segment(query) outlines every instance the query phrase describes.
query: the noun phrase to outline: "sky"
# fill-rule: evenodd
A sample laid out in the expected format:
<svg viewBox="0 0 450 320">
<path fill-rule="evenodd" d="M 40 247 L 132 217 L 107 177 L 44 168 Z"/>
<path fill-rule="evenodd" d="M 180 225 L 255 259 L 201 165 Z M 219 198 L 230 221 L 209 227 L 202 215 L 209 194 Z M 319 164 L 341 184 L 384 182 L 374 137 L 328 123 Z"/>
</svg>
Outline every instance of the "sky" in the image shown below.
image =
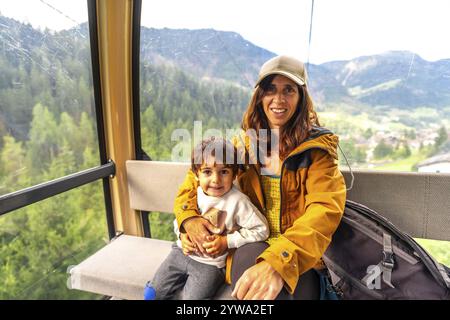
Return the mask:
<svg viewBox="0 0 450 320">
<path fill-rule="evenodd" d="M 391 50 L 405 50 L 413 52 L 429 61 L 450 58 L 450 41 L 448 41 L 450 29 L 450 1 L 446 0 L 315 0 L 314 4 L 311 43 L 309 47 L 311 0 L 169 0 L 158 1 L 152 0 L 143 0 L 141 21 L 144 26 L 158 28 L 185 28 L 189 29 L 212 28 L 217 30 L 237 32 L 250 42 L 278 54 L 287 54 L 312 63 L 321 63 L 334 60 L 348 60 L 359 56 L 376 54 Z M 0 0 L 0 14 L 33 24 L 36 27 L 58 30 L 70 28 L 79 23 L 87 21 L 87 6 L 85 0 Z"/>
</svg>

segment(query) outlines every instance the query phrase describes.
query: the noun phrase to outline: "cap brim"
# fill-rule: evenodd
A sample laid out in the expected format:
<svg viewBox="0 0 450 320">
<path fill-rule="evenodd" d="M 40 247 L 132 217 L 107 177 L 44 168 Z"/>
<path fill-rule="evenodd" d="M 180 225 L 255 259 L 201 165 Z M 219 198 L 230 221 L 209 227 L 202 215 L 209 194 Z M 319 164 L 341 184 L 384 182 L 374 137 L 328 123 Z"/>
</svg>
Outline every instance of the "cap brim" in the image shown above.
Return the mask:
<svg viewBox="0 0 450 320">
<path fill-rule="evenodd" d="M 268 73 L 261 76 L 257 82 L 254 87 L 257 87 L 261 82 L 263 80 L 268 76 L 270 75 L 277 74 L 285 76 L 290 79 L 296 83 L 301 86 L 305 85 L 305 83 L 304 79 L 301 78 L 288 72 L 280 70 L 281 71 L 272 71 Z"/>
</svg>

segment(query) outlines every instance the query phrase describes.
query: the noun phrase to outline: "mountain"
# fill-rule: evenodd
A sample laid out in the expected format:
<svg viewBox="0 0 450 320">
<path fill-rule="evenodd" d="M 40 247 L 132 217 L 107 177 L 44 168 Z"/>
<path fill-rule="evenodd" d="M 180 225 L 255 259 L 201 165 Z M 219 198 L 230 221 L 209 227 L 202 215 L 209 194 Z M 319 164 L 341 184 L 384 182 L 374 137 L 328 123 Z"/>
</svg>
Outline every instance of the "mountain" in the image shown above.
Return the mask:
<svg viewBox="0 0 450 320">
<path fill-rule="evenodd" d="M 416 54 L 408 51 L 390 51 L 383 54 L 359 57 L 348 61 L 337 61 L 325 63 L 321 65 L 331 73 L 341 86 L 345 87 L 349 95 L 359 101 L 371 105 L 395 106 L 408 109 L 422 106 L 439 107 L 450 105 L 450 59 L 441 60 L 434 62 L 426 61 Z"/>
<path fill-rule="evenodd" d="M 308 65 L 309 85 L 315 100 L 322 104 L 341 104 L 377 106 L 389 106 L 405 109 L 427 106 L 432 107 L 441 107 L 450 105 L 450 59 L 441 60 L 434 62 L 426 61 L 416 54 L 408 51 L 390 51 L 382 54 L 358 57 L 350 60 L 329 62 L 317 65 L 313 64 Z M 226 32 L 209 29 L 192 30 L 184 29 L 157 29 L 141 27 L 141 60 L 145 63 L 163 62 L 172 64 L 185 71 L 198 77 L 208 79 L 224 79 L 251 88 L 256 79 L 260 65 L 276 54 L 250 43 L 235 32 Z"/>
<path fill-rule="evenodd" d="M 201 78 L 224 79 L 238 83 L 244 86 L 250 87 L 255 83 L 260 65 L 276 54 L 257 46 L 246 40 L 239 33 L 219 31 L 212 29 L 189 30 L 185 29 L 158 29 L 141 27 L 141 60 L 145 63 L 165 62 L 173 64 L 182 70 Z"/>
<path fill-rule="evenodd" d="M 141 27 L 141 60 L 144 65 L 153 64 L 170 64 L 192 75 L 207 80 L 224 80 L 234 82 L 251 89 L 256 81 L 261 65 L 276 54 L 251 43 L 235 32 L 226 32 L 209 29 L 192 30 L 184 29 L 158 29 Z M 311 64 L 308 69 L 310 87 L 317 102 L 322 103 L 339 101 L 354 104 L 359 104 L 348 93 L 346 87 L 341 85 L 332 72 L 323 66 Z"/>
</svg>

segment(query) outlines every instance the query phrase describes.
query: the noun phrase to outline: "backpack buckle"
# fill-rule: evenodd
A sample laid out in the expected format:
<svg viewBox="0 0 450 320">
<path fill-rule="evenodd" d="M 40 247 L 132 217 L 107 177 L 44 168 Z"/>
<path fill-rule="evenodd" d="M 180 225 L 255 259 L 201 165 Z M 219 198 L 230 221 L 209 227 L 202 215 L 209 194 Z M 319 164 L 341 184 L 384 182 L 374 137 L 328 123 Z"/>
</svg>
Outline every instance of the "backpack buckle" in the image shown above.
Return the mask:
<svg viewBox="0 0 450 320">
<path fill-rule="evenodd" d="M 392 269 L 393 269 L 395 261 L 394 260 L 394 254 L 393 252 L 389 252 L 383 251 L 383 256 L 382 265 L 387 268 Z"/>
</svg>

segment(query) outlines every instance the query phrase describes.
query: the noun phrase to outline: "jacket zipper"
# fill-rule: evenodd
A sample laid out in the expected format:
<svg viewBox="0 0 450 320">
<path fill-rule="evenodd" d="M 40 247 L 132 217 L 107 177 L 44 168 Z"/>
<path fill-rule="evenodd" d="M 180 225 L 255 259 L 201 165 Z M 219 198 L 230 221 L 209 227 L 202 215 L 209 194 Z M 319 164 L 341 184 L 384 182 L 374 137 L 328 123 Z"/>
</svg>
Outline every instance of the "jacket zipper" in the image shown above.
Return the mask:
<svg viewBox="0 0 450 320">
<path fill-rule="evenodd" d="M 329 151 L 325 148 L 314 146 L 309 148 L 308 148 L 301 151 L 290 156 L 283 161 L 280 176 L 280 201 L 280 207 L 279 218 L 280 234 L 282 234 L 282 208 L 283 200 L 282 202 L 283 197 L 282 180 L 283 175 L 284 165 L 287 160 L 292 157 L 303 153 L 309 150 L 314 149 L 320 149 L 325 151 L 327 152 Z"/>
<path fill-rule="evenodd" d="M 282 183 L 282 179 L 283 175 L 284 165 L 287 160 L 292 157 L 300 154 L 306 151 L 313 149 L 320 149 L 325 151 L 327 152 L 329 151 L 325 148 L 319 147 L 312 147 L 305 149 L 300 152 L 294 154 L 289 156 L 282 162 L 282 166 L 280 174 L 280 183 L 279 181 L 280 187 L 279 185 L 280 191 L 280 207 L 279 218 L 280 234 L 282 234 L 282 207 L 283 203 L 282 198 L 283 200 Z M 325 130 L 314 136 L 311 136 L 303 141 L 303 143 L 312 140 L 326 134 L 328 134 L 332 132 L 328 130 Z"/>
<path fill-rule="evenodd" d="M 292 157 L 299 154 L 312 149 L 320 149 L 325 151 L 327 152 L 329 151 L 325 148 L 319 147 L 313 147 L 315 146 L 305 149 L 300 152 L 294 154 L 285 159 L 282 163 L 282 166 L 280 174 L 280 180 L 279 184 L 280 192 L 280 206 L 279 219 L 280 235 L 282 232 L 282 216 L 281 214 L 283 201 L 282 203 L 282 180 L 284 165 L 286 161 L 287 160 Z M 267 209 L 266 206 L 266 201 L 264 192 L 262 186 L 261 176 L 258 172 L 254 166 L 254 168 L 257 174 L 259 182 L 260 190 L 263 197 L 263 208 L 266 214 Z M 325 131 L 321 132 L 317 135 L 308 138 L 303 141 L 303 143 L 319 137 L 323 135 L 332 133 L 332 132 L 328 130 L 323 130 Z"/>
<path fill-rule="evenodd" d="M 259 182 L 260 189 L 263 199 L 263 204 L 264 214 L 265 216 L 267 211 L 266 204 L 266 198 L 263 190 L 261 176 L 260 172 L 261 172 L 261 168 L 259 173 L 258 172 L 254 166 Z"/>
<path fill-rule="evenodd" d="M 259 173 L 258 170 L 257 171 L 256 166 L 251 166 L 254 170 L 258 178 L 260 190 L 263 200 L 262 207 L 264 211 L 264 215 L 266 215 L 266 210 L 267 212 L 266 205 L 266 201 L 262 186 L 261 174 L 260 176 L 261 169 L 259 167 Z M 244 146 L 244 148 L 248 154 L 250 160 L 250 153 L 245 144 L 245 142 L 240 135 L 239 137 Z"/>
</svg>

